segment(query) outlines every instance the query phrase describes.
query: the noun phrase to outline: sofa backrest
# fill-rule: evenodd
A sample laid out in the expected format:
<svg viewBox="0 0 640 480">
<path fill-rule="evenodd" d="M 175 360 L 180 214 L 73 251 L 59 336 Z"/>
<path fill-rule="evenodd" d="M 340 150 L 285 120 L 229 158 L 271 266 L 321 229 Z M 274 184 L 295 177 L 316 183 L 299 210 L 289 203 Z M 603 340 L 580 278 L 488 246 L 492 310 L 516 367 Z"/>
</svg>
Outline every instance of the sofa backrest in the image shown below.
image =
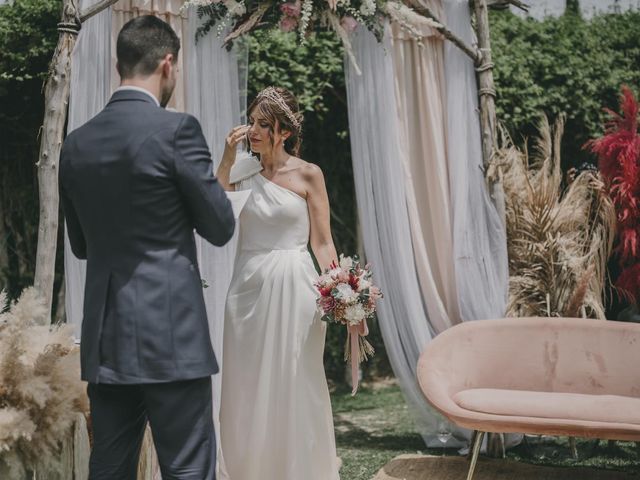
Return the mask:
<svg viewBox="0 0 640 480">
<path fill-rule="evenodd" d="M 472 388 L 492 388 L 580 393 L 610 394 L 640 397 L 640 324 L 587 319 L 557 318 L 515 318 L 467 322 L 451 328 L 432 340 L 421 357 L 417 372 L 422 386 L 432 391 L 434 386 L 444 394 L 452 396 L 459 391 Z"/>
</svg>

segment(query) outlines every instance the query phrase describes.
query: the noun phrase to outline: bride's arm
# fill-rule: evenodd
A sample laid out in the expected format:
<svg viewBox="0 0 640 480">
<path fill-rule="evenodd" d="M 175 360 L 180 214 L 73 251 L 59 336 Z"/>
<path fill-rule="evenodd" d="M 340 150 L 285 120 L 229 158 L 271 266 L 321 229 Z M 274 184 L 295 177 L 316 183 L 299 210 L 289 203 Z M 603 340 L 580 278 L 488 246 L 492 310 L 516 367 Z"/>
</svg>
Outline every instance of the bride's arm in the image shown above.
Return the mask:
<svg viewBox="0 0 640 480">
<path fill-rule="evenodd" d="M 216 177 L 223 188 L 227 191 L 235 191 L 235 186 L 230 183 L 230 171 L 235 161 L 238 143 L 244 138 L 248 129 L 248 126 L 243 125 L 236 127 L 230 132 L 225 141 L 225 147 L 222 159 L 216 172 Z"/>
<path fill-rule="evenodd" d="M 320 168 L 317 165 L 309 164 L 305 169 L 305 179 L 308 185 L 307 192 L 307 202 L 309 211 L 310 223 L 310 242 L 312 250 L 322 271 L 327 270 L 333 261 L 337 262 L 337 254 L 332 237 L 330 223 L 330 207 L 323 174 Z"/>
</svg>

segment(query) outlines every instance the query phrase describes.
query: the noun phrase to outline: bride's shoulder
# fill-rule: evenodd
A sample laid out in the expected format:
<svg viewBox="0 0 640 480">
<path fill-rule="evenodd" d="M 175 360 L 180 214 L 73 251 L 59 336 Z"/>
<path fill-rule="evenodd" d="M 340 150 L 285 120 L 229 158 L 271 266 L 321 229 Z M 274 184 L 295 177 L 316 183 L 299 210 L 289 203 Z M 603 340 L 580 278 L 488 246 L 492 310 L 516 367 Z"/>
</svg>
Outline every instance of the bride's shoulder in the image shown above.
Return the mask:
<svg viewBox="0 0 640 480">
<path fill-rule="evenodd" d="M 323 173 L 320 167 L 316 164 L 297 158 L 296 159 L 301 176 L 308 182 L 315 182 L 319 180 L 324 178 Z"/>
</svg>

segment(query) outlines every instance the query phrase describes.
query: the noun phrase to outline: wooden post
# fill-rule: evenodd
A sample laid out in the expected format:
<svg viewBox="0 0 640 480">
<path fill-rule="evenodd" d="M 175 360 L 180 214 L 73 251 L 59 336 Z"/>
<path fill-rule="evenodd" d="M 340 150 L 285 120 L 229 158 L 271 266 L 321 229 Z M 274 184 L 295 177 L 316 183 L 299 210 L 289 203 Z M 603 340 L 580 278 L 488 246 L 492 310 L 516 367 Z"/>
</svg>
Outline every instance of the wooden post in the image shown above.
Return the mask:
<svg viewBox="0 0 640 480">
<path fill-rule="evenodd" d="M 489 18 L 487 0 L 474 0 L 474 6 L 476 21 L 476 31 L 480 56 L 480 60 L 476 67 L 478 75 L 478 87 L 480 102 L 480 113 L 483 156 L 485 169 L 488 169 L 492 162 L 497 141 L 497 125 L 495 105 L 496 92 L 493 77 L 493 67 L 490 38 Z M 494 203 L 504 225 L 506 225 L 505 200 L 501 177 L 501 172 L 498 168 L 497 178 L 493 179 L 489 185 L 489 190 Z"/>
<path fill-rule="evenodd" d="M 57 244 L 59 207 L 58 178 L 59 159 L 66 120 L 70 88 L 71 56 L 82 21 L 87 19 L 113 4 L 119 0 L 103 0 L 91 7 L 81 14 L 78 8 L 77 0 L 64 0 L 61 21 L 58 25 L 59 39 L 50 65 L 48 78 L 45 87 L 45 114 L 41 134 L 40 154 L 37 164 L 40 212 L 34 286 L 44 301 L 48 314 L 45 318 L 50 318 L 55 270 L 55 259 Z"/>
<path fill-rule="evenodd" d="M 37 164 L 40 210 L 34 286 L 44 301 L 48 314 L 46 318 L 50 317 L 52 299 L 58 229 L 59 201 L 58 192 L 58 165 L 66 117 L 70 86 L 71 54 L 75 44 L 80 26 L 78 6 L 76 0 L 64 0 L 61 23 L 58 24 L 59 38 L 50 66 L 48 79 L 45 88 L 45 113 L 41 136 L 40 152 Z"/>
<path fill-rule="evenodd" d="M 84 414 L 77 412 L 75 421 L 66 438 L 61 439 L 62 445 L 60 455 L 60 470 L 36 472 L 30 476 L 36 480 L 87 480 L 89 473 L 89 467 L 90 447 L 87 426 Z"/>
<path fill-rule="evenodd" d="M 493 78 L 493 67 L 490 43 L 490 34 L 488 14 L 488 8 L 486 0 L 476 0 L 474 3 L 476 19 L 476 26 L 478 45 L 480 52 L 480 61 L 477 66 L 481 114 L 482 144 L 485 166 L 491 161 L 493 154 L 493 150 L 497 137 L 495 105 L 495 97 L 496 95 Z"/>
</svg>

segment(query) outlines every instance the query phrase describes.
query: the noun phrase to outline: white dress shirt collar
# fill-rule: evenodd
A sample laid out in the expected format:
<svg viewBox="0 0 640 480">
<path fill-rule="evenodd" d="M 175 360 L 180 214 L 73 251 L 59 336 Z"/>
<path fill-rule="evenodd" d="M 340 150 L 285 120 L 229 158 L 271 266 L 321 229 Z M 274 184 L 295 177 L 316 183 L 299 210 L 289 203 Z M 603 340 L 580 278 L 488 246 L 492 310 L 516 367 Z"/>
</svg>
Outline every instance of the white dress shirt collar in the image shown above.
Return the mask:
<svg viewBox="0 0 640 480">
<path fill-rule="evenodd" d="M 141 87 L 140 87 L 128 85 L 124 86 L 121 86 L 116 89 L 114 93 L 120 91 L 124 91 L 128 90 L 132 91 L 136 91 L 147 94 L 149 96 L 153 99 L 154 103 L 158 106 L 160 106 L 160 104 L 157 98 L 149 91 L 148 90 Z"/>
</svg>

